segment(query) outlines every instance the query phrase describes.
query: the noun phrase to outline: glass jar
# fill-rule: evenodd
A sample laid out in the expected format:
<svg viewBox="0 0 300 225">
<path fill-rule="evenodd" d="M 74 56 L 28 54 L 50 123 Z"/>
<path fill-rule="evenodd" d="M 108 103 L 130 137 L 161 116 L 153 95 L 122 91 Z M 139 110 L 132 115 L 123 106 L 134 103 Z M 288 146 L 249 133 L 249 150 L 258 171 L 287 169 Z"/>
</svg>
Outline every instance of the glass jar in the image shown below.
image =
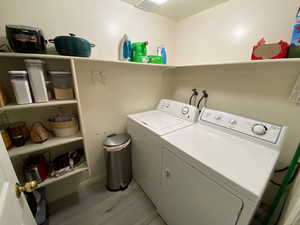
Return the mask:
<svg viewBox="0 0 300 225">
<path fill-rule="evenodd" d="M 26 126 L 25 122 L 16 122 L 9 125 L 9 130 L 10 136 L 12 140 L 12 142 L 15 146 L 19 147 L 25 145 L 26 142 L 29 138 L 29 131 L 27 127 Z"/>
</svg>

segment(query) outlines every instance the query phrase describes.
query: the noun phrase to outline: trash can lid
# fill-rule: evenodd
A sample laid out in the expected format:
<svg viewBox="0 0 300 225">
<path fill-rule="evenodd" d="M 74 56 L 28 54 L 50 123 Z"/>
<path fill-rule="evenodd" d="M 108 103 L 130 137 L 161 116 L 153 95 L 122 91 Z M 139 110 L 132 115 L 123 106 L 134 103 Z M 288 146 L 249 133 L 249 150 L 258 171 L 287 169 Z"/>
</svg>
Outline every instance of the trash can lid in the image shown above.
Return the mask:
<svg viewBox="0 0 300 225">
<path fill-rule="evenodd" d="M 107 136 L 106 140 L 104 141 L 103 145 L 107 147 L 111 147 L 118 146 L 124 144 L 129 141 L 130 137 L 128 134 L 124 133 L 120 134 L 114 134 Z"/>
</svg>

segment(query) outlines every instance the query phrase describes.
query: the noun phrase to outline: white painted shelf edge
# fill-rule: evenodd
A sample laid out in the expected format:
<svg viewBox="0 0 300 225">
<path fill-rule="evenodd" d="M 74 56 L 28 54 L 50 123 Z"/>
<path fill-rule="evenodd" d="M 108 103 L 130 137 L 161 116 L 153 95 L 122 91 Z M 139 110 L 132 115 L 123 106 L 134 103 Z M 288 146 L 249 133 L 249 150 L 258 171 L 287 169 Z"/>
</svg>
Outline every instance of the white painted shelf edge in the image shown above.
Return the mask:
<svg viewBox="0 0 300 225">
<path fill-rule="evenodd" d="M 45 180 L 39 184 L 38 183 L 38 188 L 44 187 L 48 185 L 59 181 L 68 177 L 72 176 L 81 172 L 89 170 L 88 169 L 87 165 L 88 164 L 84 163 L 83 164 L 76 167 L 72 170 L 59 177 L 50 177 Z"/>
<path fill-rule="evenodd" d="M 182 68 L 199 67 L 214 66 L 237 65 L 244 65 L 267 64 L 290 63 L 300 64 L 300 58 L 285 58 L 281 59 L 261 60 L 251 60 L 231 61 L 219 62 L 215 63 L 213 62 L 209 63 L 189 64 L 184 64 L 180 65 L 180 64 L 175 65 L 167 64 L 168 65 L 160 64 L 139 63 L 116 60 L 111 60 L 92 58 L 77 57 L 57 55 L 43 54 L 34 54 L 14 53 L 0 53 L 0 57 L 32 58 L 51 59 L 56 59 L 69 60 L 73 59 L 77 61 L 97 62 L 123 64 L 131 65 L 155 67 L 169 69 Z"/>
<path fill-rule="evenodd" d="M 73 104 L 77 104 L 77 100 L 73 99 L 71 100 L 55 100 L 47 102 L 41 103 L 35 103 L 29 104 L 19 105 L 15 103 L 8 103 L 10 104 L 3 106 L 5 107 L 0 108 L 0 111 L 6 111 L 22 109 L 36 108 L 43 107 L 55 106 L 64 105 Z"/>
<path fill-rule="evenodd" d="M 37 152 L 50 148 L 65 144 L 74 142 L 78 141 L 83 140 L 83 138 L 80 132 L 79 133 L 73 136 L 69 137 L 53 137 L 51 136 L 46 142 L 42 143 L 33 143 L 29 141 L 23 146 L 19 147 L 12 147 L 14 148 L 8 150 L 8 153 L 11 158 L 22 155 L 24 155 Z"/>
<path fill-rule="evenodd" d="M 56 55 L 44 54 L 35 54 L 15 53 L 0 53 L 0 57 L 8 57 L 15 58 L 13 57 L 20 58 L 31 58 L 50 59 L 55 59 L 70 60 L 72 59 L 80 61 L 94 62 L 111 63 L 121 64 L 130 65 L 145 66 L 149 67 L 166 68 L 172 68 L 175 66 L 171 65 L 160 64 L 140 63 L 132 62 L 116 60 L 111 60 L 92 58 L 79 57 L 69 56 Z"/>
<path fill-rule="evenodd" d="M 185 68 L 198 67 L 217 66 L 244 65 L 260 65 L 265 64 L 263 65 L 271 64 L 290 63 L 295 63 L 300 65 L 300 58 L 283 58 L 281 59 L 274 59 L 256 60 L 250 60 L 232 61 L 217 62 L 215 63 L 213 62 L 209 63 L 195 64 L 177 65 L 174 67 L 179 68 Z"/>
</svg>

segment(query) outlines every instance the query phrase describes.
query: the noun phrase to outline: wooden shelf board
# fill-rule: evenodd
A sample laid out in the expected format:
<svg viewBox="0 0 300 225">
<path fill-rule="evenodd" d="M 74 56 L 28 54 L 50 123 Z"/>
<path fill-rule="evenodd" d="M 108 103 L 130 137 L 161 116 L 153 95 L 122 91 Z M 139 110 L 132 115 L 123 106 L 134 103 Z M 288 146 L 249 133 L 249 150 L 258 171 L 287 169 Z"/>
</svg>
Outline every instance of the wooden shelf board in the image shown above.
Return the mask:
<svg viewBox="0 0 300 225">
<path fill-rule="evenodd" d="M 41 103 L 34 103 L 30 104 L 18 105 L 14 103 L 11 103 L 1 108 L 0 107 L 0 111 L 9 111 L 13 110 L 26 109 L 42 107 L 47 107 L 63 105 L 73 104 L 77 104 L 77 100 L 73 99 L 74 100 L 55 100 L 47 102 Z"/>
<path fill-rule="evenodd" d="M 44 181 L 39 184 L 38 183 L 38 188 L 44 187 L 50 184 L 57 182 L 66 178 L 82 172 L 88 170 L 87 164 L 85 163 L 83 163 L 83 164 L 77 167 L 63 175 L 59 177 L 52 177 L 48 178 Z"/>
<path fill-rule="evenodd" d="M 18 147 L 12 147 L 14 148 L 8 150 L 8 153 L 11 158 L 18 156 L 23 155 L 29 154 L 41 151 L 45 149 L 46 149 L 58 146 L 65 144 L 74 142 L 78 141 L 83 140 L 83 138 L 80 132 L 79 133 L 73 136 L 69 137 L 63 137 L 65 138 L 59 137 L 53 137 L 51 136 L 46 142 L 42 143 L 33 143 L 30 141 L 27 142 L 24 146 Z"/>
</svg>

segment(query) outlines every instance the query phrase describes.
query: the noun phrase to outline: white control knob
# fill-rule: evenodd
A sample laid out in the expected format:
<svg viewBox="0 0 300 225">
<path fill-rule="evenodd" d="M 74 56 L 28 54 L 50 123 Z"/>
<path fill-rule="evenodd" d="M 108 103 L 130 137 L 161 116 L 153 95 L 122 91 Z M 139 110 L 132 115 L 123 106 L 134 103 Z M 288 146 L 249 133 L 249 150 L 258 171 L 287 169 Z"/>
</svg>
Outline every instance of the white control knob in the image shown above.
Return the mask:
<svg viewBox="0 0 300 225">
<path fill-rule="evenodd" d="M 185 115 L 189 113 L 189 107 L 185 106 L 186 107 L 183 107 L 181 112 L 184 116 Z"/>
<path fill-rule="evenodd" d="M 267 127 L 262 124 L 255 124 L 252 128 L 252 132 L 257 135 L 262 135 L 266 134 L 267 130 Z"/>
<path fill-rule="evenodd" d="M 237 123 L 237 121 L 233 119 L 232 119 L 228 122 L 232 125 L 236 125 Z"/>
<path fill-rule="evenodd" d="M 217 115 L 215 117 L 216 120 L 221 120 L 223 118 L 221 116 Z"/>
</svg>

